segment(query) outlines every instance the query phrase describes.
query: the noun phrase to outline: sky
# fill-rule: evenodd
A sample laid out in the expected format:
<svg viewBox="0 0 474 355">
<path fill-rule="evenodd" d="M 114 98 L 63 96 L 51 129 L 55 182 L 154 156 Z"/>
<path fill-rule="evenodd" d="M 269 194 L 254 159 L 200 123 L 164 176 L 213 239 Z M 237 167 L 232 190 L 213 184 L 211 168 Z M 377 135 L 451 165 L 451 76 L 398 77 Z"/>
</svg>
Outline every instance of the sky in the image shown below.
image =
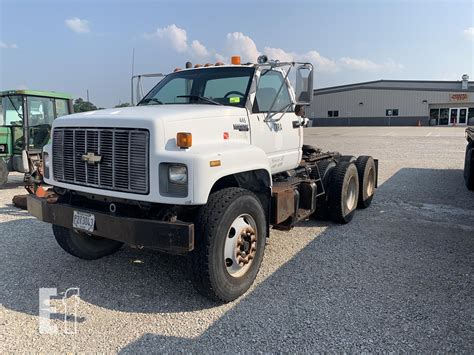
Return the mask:
<svg viewBox="0 0 474 355">
<path fill-rule="evenodd" d="M 51 90 L 70 93 L 75 98 L 85 98 L 88 90 L 91 102 L 101 107 L 110 107 L 130 100 L 130 79 L 132 71 L 132 53 L 135 52 L 134 73 L 168 73 L 176 67 L 183 67 L 187 60 L 197 63 L 215 62 L 219 60 L 229 63 L 231 55 L 241 55 L 243 61 L 256 62 L 258 54 L 267 54 L 271 59 L 309 61 L 315 65 L 315 88 L 325 87 L 379 79 L 428 80 L 460 80 L 462 74 L 467 73 L 474 79 L 474 0 L 412 1 L 393 0 L 271 1 L 221 1 L 202 0 L 198 1 L 50 0 L 0 0 L 0 90 L 15 89 Z"/>
</svg>

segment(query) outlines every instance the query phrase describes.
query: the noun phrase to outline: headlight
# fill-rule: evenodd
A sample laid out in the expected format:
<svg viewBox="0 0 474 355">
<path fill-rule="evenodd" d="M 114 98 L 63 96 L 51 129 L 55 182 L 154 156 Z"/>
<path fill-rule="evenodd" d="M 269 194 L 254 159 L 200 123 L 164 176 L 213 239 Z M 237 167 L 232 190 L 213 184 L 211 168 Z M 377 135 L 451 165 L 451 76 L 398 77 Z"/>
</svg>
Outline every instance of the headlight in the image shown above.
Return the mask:
<svg viewBox="0 0 474 355">
<path fill-rule="evenodd" d="M 171 165 L 170 167 L 169 165 L 168 176 L 169 180 L 171 183 L 180 184 L 186 184 L 187 182 L 187 170 L 186 166 L 180 165 Z"/>
<path fill-rule="evenodd" d="M 49 175 L 50 170 L 50 166 L 49 157 L 48 153 L 43 152 L 43 173 L 44 177 L 48 179 L 50 174 Z"/>
</svg>

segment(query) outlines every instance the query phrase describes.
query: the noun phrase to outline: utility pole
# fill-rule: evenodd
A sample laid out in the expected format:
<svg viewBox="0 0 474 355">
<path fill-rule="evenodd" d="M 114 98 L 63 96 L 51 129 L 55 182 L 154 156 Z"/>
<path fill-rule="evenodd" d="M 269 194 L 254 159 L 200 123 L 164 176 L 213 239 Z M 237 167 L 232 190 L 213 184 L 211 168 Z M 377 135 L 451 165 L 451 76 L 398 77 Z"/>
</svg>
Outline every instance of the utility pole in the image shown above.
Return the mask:
<svg viewBox="0 0 474 355">
<path fill-rule="evenodd" d="M 87 102 L 91 102 L 89 100 L 89 91 L 87 88 Z"/>
</svg>

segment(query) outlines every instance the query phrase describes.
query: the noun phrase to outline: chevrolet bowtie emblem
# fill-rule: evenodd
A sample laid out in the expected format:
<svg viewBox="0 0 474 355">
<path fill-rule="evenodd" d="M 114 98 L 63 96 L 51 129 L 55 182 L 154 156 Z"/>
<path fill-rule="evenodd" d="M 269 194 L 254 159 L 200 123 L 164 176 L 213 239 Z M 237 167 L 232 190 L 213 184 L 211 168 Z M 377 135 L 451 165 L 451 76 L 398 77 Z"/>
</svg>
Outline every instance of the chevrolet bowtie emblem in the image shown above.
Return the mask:
<svg viewBox="0 0 474 355">
<path fill-rule="evenodd" d="M 100 163 L 102 159 L 102 157 L 103 156 L 97 155 L 93 152 L 88 152 L 87 154 L 83 154 L 81 158 L 81 160 L 91 165 L 94 165 Z"/>
</svg>

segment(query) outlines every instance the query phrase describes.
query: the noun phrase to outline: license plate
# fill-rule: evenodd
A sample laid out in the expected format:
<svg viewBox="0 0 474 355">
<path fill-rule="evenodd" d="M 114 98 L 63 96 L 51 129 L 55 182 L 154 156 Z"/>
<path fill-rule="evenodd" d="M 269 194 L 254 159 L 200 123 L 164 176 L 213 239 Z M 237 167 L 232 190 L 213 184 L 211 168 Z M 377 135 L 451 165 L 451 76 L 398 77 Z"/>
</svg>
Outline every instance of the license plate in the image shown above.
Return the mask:
<svg viewBox="0 0 474 355">
<path fill-rule="evenodd" d="M 92 232 L 94 231 L 95 221 L 95 216 L 92 214 L 78 211 L 74 211 L 73 216 L 73 228 L 83 230 L 88 232 Z"/>
</svg>

